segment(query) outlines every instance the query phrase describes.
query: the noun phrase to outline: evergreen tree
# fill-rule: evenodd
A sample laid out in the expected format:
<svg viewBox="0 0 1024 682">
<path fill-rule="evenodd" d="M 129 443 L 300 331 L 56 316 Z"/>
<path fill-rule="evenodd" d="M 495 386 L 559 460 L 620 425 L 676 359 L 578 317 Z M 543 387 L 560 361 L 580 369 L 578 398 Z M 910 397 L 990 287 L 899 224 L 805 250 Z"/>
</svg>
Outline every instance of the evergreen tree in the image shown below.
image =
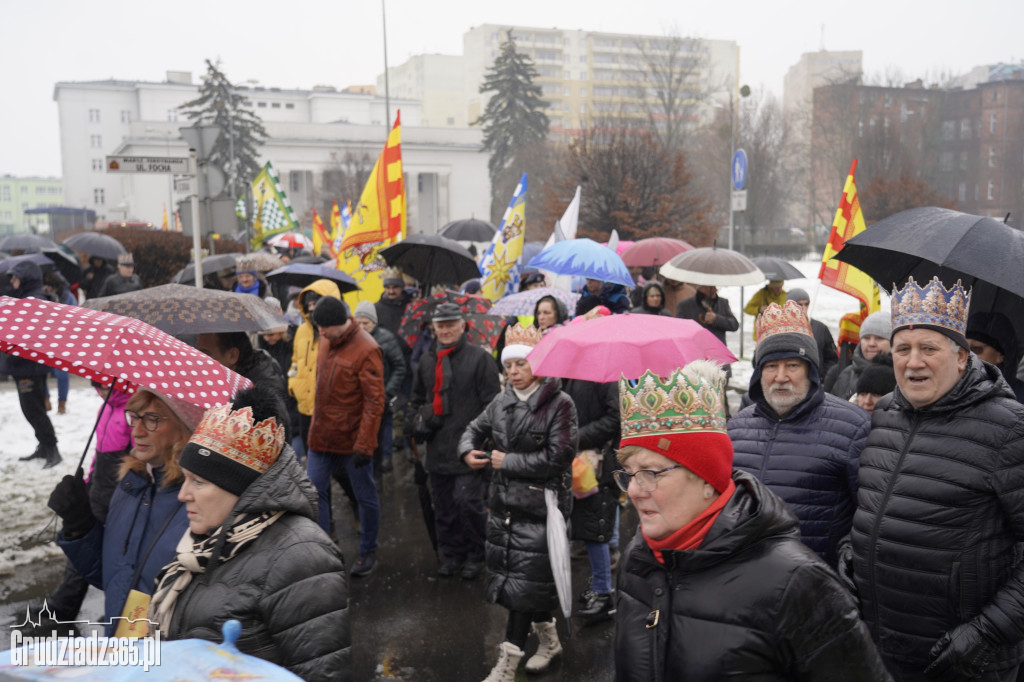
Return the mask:
<svg viewBox="0 0 1024 682">
<path fill-rule="evenodd" d="M 503 181 L 505 175 L 512 175 L 517 179 L 521 174 L 522 156 L 546 140 L 549 122 L 544 110 L 549 104 L 541 99 L 542 89 L 533 82 L 538 75 L 532 60 L 527 55 L 518 52 L 510 29 L 497 58 L 488 71 L 480 88 L 481 93 L 494 92 L 483 113 L 472 125 L 483 124 L 484 149 L 491 154 L 488 164 L 492 188 L 492 207 L 496 207 L 500 214 L 507 204 L 510 195 L 500 196 L 496 193 L 508 183 Z"/>
<path fill-rule="evenodd" d="M 209 163 L 223 171 L 226 180 L 225 191 L 230 192 L 233 184 L 235 196 L 242 191 L 245 183 L 252 181 L 262 168 L 257 150 L 268 136 L 260 118 L 252 110 L 250 99 L 239 93 L 227 78 L 210 60 L 206 60 L 208 70 L 203 79 L 199 97 L 178 107 L 194 125 L 215 125 L 220 127 L 222 132 L 208 157 Z M 234 161 L 232 170 L 232 150 Z"/>
</svg>

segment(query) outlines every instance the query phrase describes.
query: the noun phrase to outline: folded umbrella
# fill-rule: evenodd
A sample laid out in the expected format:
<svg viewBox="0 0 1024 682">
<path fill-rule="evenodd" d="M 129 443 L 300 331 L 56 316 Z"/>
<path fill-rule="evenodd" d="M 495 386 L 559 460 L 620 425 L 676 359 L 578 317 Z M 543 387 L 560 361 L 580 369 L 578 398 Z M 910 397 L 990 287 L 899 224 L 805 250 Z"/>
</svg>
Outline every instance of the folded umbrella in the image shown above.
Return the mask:
<svg viewBox="0 0 1024 682">
<path fill-rule="evenodd" d="M 535 375 L 582 379 L 601 383 L 616 381 L 623 375 L 628 379 L 637 379 L 648 369 L 661 376 L 668 376 L 676 369 L 698 359 L 710 359 L 724 365 L 734 362 L 738 359 L 709 331 L 693 320 L 653 315 L 613 315 L 589 320 L 581 320 L 549 331 L 528 356 Z"/>
<path fill-rule="evenodd" d="M 66 246 L 75 250 L 95 257 L 114 260 L 120 255 L 126 253 L 125 247 L 115 239 L 102 233 L 86 231 L 70 236 L 62 242 Z"/>
<path fill-rule="evenodd" d="M 197 289 L 191 286 L 173 283 L 118 295 L 87 300 L 83 305 L 88 308 L 137 319 L 172 335 L 241 331 L 256 332 L 287 325 L 285 318 L 256 295 L 208 289 Z"/>
<path fill-rule="evenodd" d="M 713 246 L 693 249 L 677 255 L 659 269 L 659 274 L 668 279 L 700 286 L 741 286 L 759 284 L 765 280 L 765 276 L 753 262 L 738 252 L 727 249 L 721 249 Z"/>
<path fill-rule="evenodd" d="M 546 534 L 549 559 L 560 605 L 571 633 L 572 592 L 571 577 L 571 561 L 569 549 L 569 539 L 565 519 L 558 507 L 557 494 L 553 490 L 545 488 L 544 492 L 546 509 Z"/>
<path fill-rule="evenodd" d="M 576 275 L 587 278 L 619 284 L 629 287 L 635 286 L 627 267 L 619 256 L 609 248 L 587 238 L 559 241 L 546 248 L 528 263 L 531 268 L 545 270 L 562 275 Z"/>
<path fill-rule="evenodd" d="M 342 294 L 359 290 L 359 286 L 353 278 L 345 272 L 326 265 L 307 263 L 297 263 L 293 261 L 283 267 L 273 270 L 266 275 L 267 280 L 273 284 L 281 284 L 303 288 L 320 279 L 329 279 L 337 284 Z"/>
</svg>

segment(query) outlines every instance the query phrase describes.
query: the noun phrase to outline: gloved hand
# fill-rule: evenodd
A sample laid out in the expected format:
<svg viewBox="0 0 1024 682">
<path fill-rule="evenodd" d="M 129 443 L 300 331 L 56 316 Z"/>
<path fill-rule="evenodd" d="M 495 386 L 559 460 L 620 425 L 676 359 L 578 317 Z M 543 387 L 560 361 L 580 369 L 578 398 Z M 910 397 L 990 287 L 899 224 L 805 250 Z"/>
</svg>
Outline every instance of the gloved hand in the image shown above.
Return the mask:
<svg viewBox="0 0 1024 682">
<path fill-rule="evenodd" d="M 60 516 L 63 522 L 65 536 L 70 539 L 83 535 L 91 529 L 96 521 L 91 509 L 87 487 L 84 481 L 84 472 L 80 466 L 74 476 L 65 475 L 52 492 L 47 503 L 49 507 Z"/>
<path fill-rule="evenodd" d="M 837 553 L 837 566 L 836 570 L 841 583 L 856 601 L 858 593 L 856 585 L 853 577 L 853 567 L 852 544 L 847 540 L 840 544 Z"/>
<path fill-rule="evenodd" d="M 977 618 L 956 627 L 943 635 L 931 649 L 930 654 L 934 660 L 924 671 L 926 675 L 938 678 L 943 678 L 951 673 L 967 678 L 979 678 L 986 671 L 999 647 L 999 641 L 992 633 L 991 622 L 984 616 L 980 614 Z"/>
<path fill-rule="evenodd" d="M 354 468 L 360 469 L 370 464 L 372 460 L 372 456 L 367 456 L 362 453 L 358 452 L 353 452 L 354 462 Z"/>
</svg>

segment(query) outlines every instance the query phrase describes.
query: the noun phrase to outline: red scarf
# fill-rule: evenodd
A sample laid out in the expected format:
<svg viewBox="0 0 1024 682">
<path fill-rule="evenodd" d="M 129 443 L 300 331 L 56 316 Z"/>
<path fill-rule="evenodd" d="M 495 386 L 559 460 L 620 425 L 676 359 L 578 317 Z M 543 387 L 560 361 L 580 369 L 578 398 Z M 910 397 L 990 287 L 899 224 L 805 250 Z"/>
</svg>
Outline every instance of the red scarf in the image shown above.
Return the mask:
<svg viewBox="0 0 1024 682">
<path fill-rule="evenodd" d="M 445 349 L 439 349 L 437 353 L 437 359 L 435 367 L 435 380 L 433 392 L 433 399 L 432 403 L 433 411 L 436 416 L 443 416 L 444 410 L 442 391 L 443 383 L 443 359 L 454 351 L 456 347 L 454 344 L 452 347 Z"/>
<path fill-rule="evenodd" d="M 691 522 L 662 540 L 653 540 L 644 535 L 645 540 L 659 562 L 664 564 L 662 550 L 690 550 L 698 548 L 702 543 L 717 518 L 735 491 L 735 483 L 730 479 L 726 488 L 714 502 Z"/>
</svg>

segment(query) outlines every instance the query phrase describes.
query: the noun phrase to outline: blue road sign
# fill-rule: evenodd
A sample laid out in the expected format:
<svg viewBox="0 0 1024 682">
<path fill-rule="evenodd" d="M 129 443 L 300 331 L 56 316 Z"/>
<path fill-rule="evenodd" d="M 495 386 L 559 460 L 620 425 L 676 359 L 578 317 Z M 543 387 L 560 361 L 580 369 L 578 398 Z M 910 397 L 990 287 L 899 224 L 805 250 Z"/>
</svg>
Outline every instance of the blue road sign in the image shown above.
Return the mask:
<svg viewBox="0 0 1024 682">
<path fill-rule="evenodd" d="M 742 190 L 745 184 L 747 173 L 747 157 L 743 149 L 737 149 L 732 159 L 731 172 L 733 185 L 735 190 Z"/>
</svg>

